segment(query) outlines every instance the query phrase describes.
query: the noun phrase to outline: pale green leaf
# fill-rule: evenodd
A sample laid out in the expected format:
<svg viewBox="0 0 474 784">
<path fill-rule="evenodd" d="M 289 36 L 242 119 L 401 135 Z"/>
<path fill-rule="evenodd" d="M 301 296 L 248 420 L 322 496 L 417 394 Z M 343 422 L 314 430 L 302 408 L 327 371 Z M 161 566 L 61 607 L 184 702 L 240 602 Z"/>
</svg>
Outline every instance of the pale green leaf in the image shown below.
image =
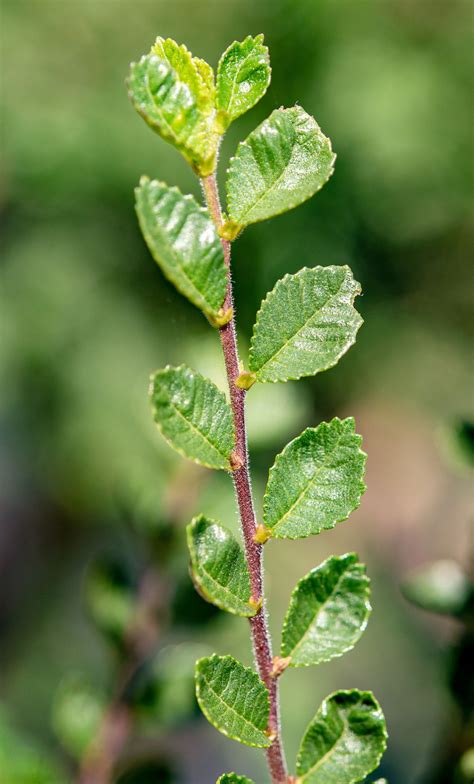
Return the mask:
<svg viewBox="0 0 474 784">
<path fill-rule="evenodd" d="M 215 127 L 215 111 L 214 104 L 215 90 L 212 70 L 208 64 L 192 56 L 185 46 L 180 46 L 170 39 L 158 39 L 150 53 L 142 57 L 139 62 L 131 64 L 128 82 L 129 95 L 137 111 L 158 134 L 177 148 L 200 176 L 206 176 L 214 171 L 219 140 L 219 134 Z"/>
<path fill-rule="evenodd" d="M 365 629 L 371 609 L 369 601 L 370 583 L 363 564 L 359 562 L 356 554 L 352 553 L 338 557 L 333 555 L 299 581 L 293 593 L 283 627 L 281 653 L 281 657 L 291 657 L 290 666 L 308 666 L 326 662 L 352 649 Z"/>
<path fill-rule="evenodd" d="M 250 746 L 264 748 L 270 745 L 271 741 L 266 731 L 269 717 L 269 695 L 267 689 L 256 673 L 230 656 L 219 656 L 214 653 L 211 657 L 198 660 L 196 664 L 196 694 L 201 709 L 208 720 L 215 728 L 230 738 Z"/>
<path fill-rule="evenodd" d="M 64 748 L 77 759 L 81 759 L 95 736 L 96 736 L 106 710 L 106 701 L 97 688 L 80 675 L 71 674 L 62 681 L 54 697 L 52 716 L 53 727 Z"/>
<path fill-rule="evenodd" d="M 355 341 L 357 332 L 363 320 L 353 306 L 354 299 L 361 291 L 359 283 L 354 280 L 351 270 L 346 266 L 304 268 L 294 275 L 285 275 L 267 296 L 258 313 L 250 348 L 249 366 L 259 382 L 271 382 L 292 380 L 316 374 L 333 366 Z"/>
<path fill-rule="evenodd" d="M 353 690 L 336 692 L 324 700 L 316 715 L 309 725 L 302 741 L 297 758 L 297 772 L 301 784 L 355 784 L 373 771 L 378 765 L 386 747 L 387 736 L 383 714 L 379 705 L 371 693 Z"/>
<path fill-rule="evenodd" d="M 210 317 L 218 315 L 226 294 L 227 278 L 222 246 L 215 227 L 206 209 L 198 205 L 192 195 L 183 196 L 176 187 L 169 187 L 164 183 L 142 176 L 139 187 L 135 189 L 137 214 L 142 232 L 152 255 L 166 276 L 184 296 Z"/>
<path fill-rule="evenodd" d="M 247 777 L 238 775 L 234 773 L 228 773 L 222 775 L 215 784 L 254 784 L 254 782 Z"/>
<path fill-rule="evenodd" d="M 263 35 L 257 35 L 254 39 L 250 35 L 242 42 L 233 42 L 220 58 L 217 73 L 216 104 L 219 119 L 224 129 L 234 120 L 254 106 L 266 92 L 271 78 L 268 48 L 263 45 Z"/>
<path fill-rule="evenodd" d="M 323 422 L 315 428 L 308 428 L 297 438 L 290 442 L 276 458 L 275 463 L 270 472 L 264 500 L 264 524 L 274 537 L 296 539 L 319 533 L 346 519 L 359 504 L 365 488 L 363 480 L 366 456 L 360 449 L 361 437 L 355 433 L 355 425 L 353 417 L 342 420 L 335 418 L 328 423 Z"/>
<path fill-rule="evenodd" d="M 237 615 L 250 617 L 256 613 L 256 607 L 249 603 L 251 598 L 250 577 L 243 549 L 229 530 L 216 522 L 201 515 L 193 520 L 187 528 L 187 538 L 191 561 L 193 578 L 201 594 L 208 600 L 224 610 Z"/>
<path fill-rule="evenodd" d="M 245 226 L 277 215 L 295 207 L 314 195 L 331 176 L 335 159 L 329 139 L 324 136 L 315 120 L 300 107 L 277 109 L 238 146 L 236 154 L 230 161 L 227 182 L 228 225 L 223 232 L 232 239 Z"/>
<path fill-rule="evenodd" d="M 151 377 L 150 396 L 155 421 L 168 443 L 182 455 L 209 468 L 231 469 L 229 458 L 234 446 L 234 439 L 231 409 L 223 393 L 208 379 L 184 366 L 174 368 L 170 366 L 158 371 Z"/>
<path fill-rule="evenodd" d="M 442 559 L 420 567 L 403 581 L 402 590 L 405 596 L 414 604 L 429 611 L 449 615 L 461 616 L 474 606 L 474 585 L 458 562 L 453 560 Z"/>
</svg>

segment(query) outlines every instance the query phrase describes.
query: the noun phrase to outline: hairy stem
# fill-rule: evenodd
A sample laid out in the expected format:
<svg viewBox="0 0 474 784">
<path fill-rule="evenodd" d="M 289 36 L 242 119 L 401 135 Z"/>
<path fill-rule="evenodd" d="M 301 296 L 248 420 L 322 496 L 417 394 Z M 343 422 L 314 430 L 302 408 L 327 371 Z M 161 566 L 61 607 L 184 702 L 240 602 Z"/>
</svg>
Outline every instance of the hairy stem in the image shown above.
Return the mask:
<svg viewBox="0 0 474 784">
<path fill-rule="evenodd" d="M 236 442 L 235 448 L 237 468 L 232 472 L 241 522 L 247 562 L 250 574 L 252 597 L 254 601 L 263 600 L 257 614 L 249 619 L 250 623 L 255 659 L 260 676 L 267 687 L 270 695 L 270 707 L 269 730 L 274 740 L 266 752 L 273 784 L 285 784 L 289 781 L 282 744 L 279 712 L 278 679 L 271 674 L 273 668 L 271 642 L 265 614 L 265 601 L 263 589 L 263 546 L 253 540 L 257 525 L 252 494 L 249 467 L 245 414 L 245 402 L 246 390 L 238 388 L 235 382 L 240 373 L 235 321 L 235 312 L 233 309 L 231 320 L 219 329 L 227 375 L 234 423 Z M 222 215 L 216 176 L 213 174 L 201 180 L 206 203 L 216 226 L 222 225 Z M 229 241 L 221 239 L 228 276 L 228 283 L 226 296 L 223 306 L 224 311 L 234 307 L 233 298 L 231 270 L 231 246 Z"/>
</svg>

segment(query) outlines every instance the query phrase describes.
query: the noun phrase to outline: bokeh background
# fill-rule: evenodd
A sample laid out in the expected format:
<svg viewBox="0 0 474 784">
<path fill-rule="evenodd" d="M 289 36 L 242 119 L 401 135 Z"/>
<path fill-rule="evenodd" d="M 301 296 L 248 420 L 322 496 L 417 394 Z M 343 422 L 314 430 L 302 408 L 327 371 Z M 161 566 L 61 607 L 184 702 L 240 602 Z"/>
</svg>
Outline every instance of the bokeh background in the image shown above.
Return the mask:
<svg viewBox="0 0 474 784">
<path fill-rule="evenodd" d="M 469 102 L 472 73 L 472 0 L 132 0 L 3 0 L 1 33 L 3 82 L 1 326 L 0 469 L 2 482 L 0 540 L 0 781 L 5 784 L 73 781 L 88 730 L 101 713 L 97 701 L 111 694 L 119 655 L 99 611 L 87 610 L 87 577 L 96 558 L 112 560 L 115 585 L 131 585 L 144 565 L 166 583 L 166 608 L 159 613 L 162 704 L 144 724 L 144 735 L 129 738 L 126 756 L 149 764 L 134 780 L 123 759 L 115 775 L 125 781 L 207 784 L 228 769 L 266 781 L 261 752 L 240 747 L 217 733 L 196 713 L 187 679 L 195 649 L 232 653 L 251 663 L 247 626 L 242 619 L 220 616 L 193 594 L 187 578 L 184 526 L 198 510 L 238 528 L 229 477 L 184 464 L 154 430 L 147 399 L 148 374 L 159 366 L 184 362 L 224 383 L 218 340 L 201 315 L 172 289 L 150 258 L 139 232 L 133 208 L 133 187 L 144 172 L 199 196 L 198 182 L 178 154 L 150 131 L 128 103 L 124 82 L 129 62 L 148 50 L 156 34 L 173 37 L 213 64 L 232 40 L 262 31 L 270 48 L 274 77 L 265 99 L 230 128 L 221 153 L 220 177 L 237 143 L 277 106 L 299 103 L 317 119 L 338 154 L 335 175 L 321 193 L 294 212 L 248 229 L 233 248 L 241 350 L 245 351 L 259 301 L 283 274 L 316 264 L 349 264 L 364 288 L 359 307 L 365 320 L 356 344 L 336 368 L 311 380 L 251 389 L 248 400 L 254 486 L 259 504 L 275 453 L 305 426 L 336 415 L 354 414 L 368 453 L 368 489 L 358 513 L 332 531 L 302 542 L 270 543 L 266 552 L 267 581 L 275 646 L 292 587 L 303 574 L 330 554 L 357 549 L 373 580 L 373 615 L 365 635 L 353 652 L 320 668 L 288 672 L 282 680 L 284 738 L 291 766 L 303 731 L 323 697 L 336 687 L 372 688 L 384 707 L 391 739 L 380 772 L 393 784 L 443 783 L 434 771 L 456 720 L 455 700 L 448 686 L 447 653 L 460 634 L 460 623 L 430 616 L 408 605 L 399 588 L 409 571 L 436 558 L 449 558 L 468 568 L 470 532 L 469 477 L 452 446 L 452 430 L 472 408 L 472 333 L 468 332 L 473 270 L 469 265 L 472 143 Z M 89 685 L 70 713 L 59 695 L 72 680 Z M 118 628 L 125 609 L 111 588 L 105 616 L 116 611 Z"/>
</svg>

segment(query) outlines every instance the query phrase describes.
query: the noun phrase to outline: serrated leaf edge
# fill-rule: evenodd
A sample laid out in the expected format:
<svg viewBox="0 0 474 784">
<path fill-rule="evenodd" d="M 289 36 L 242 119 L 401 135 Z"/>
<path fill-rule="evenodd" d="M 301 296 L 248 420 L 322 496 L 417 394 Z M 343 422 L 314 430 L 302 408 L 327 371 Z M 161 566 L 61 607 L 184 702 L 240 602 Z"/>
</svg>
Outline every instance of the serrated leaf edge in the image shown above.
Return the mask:
<svg viewBox="0 0 474 784">
<path fill-rule="evenodd" d="M 268 701 L 268 713 L 270 709 L 269 693 L 267 688 L 263 682 L 252 668 L 247 667 L 230 655 L 221 656 L 213 654 L 209 657 L 204 657 L 197 660 L 195 667 L 195 673 L 196 697 L 200 708 L 209 723 L 213 726 L 220 732 L 230 739 L 240 742 L 247 746 L 255 748 L 268 748 L 272 742 L 270 738 L 265 746 L 261 746 L 247 741 L 243 741 L 236 735 L 231 734 L 210 718 L 210 716 L 201 699 L 200 688 L 197 678 L 199 667 L 202 662 L 218 659 L 220 661 L 227 659 L 235 662 L 250 674 L 259 680 L 265 689 Z M 228 706 L 214 690 L 210 689 L 222 703 L 253 729 L 257 728 L 247 720 L 242 718 L 237 712 Z M 264 734 L 265 731 L 256 729 Z M 209 688 L 208 682 L 206 681 Z"/>
<path fill-rule="evenodd" d="M 280 453 L 276 456 L 274 464 L 270 469 L 266 488 L 263 501 L 263 517 L 265 526 L 268 487 L 270 482 L 270 476 L 275 469 L 279 461 L 290 447 L 308 431 L 314 431 L 322 425 L 328 426 L 330 423 L 336 421 L 342 424 L 346 422 L 351 421 L 353 425 L 354 436 L 357 437 L 359 446 L 358 451 L 364 458 L 363 465 L 364 471 L 367 458 L 367 454 L 359 447 L 362 442 L 362 436 L 355 432 L 355 419 L 351 416 L 341 420 L 339 417 L 335 417 L 328 422 L 323 421 L 317 427 L 308 427 L 300 434 L 289 442 Z M 360 505 L 362 496 L 367 489 L 367 485 L 363 480 L 359 480 L 359 485 L 361 492 L 361 496 L 355 507 L 352 510 L 349 515 L 334 520 L 331 525 L 321 529 L 320 533 L 324 530 L 330 530 L 334 528 L 337 523 L 344 522 Z M 267 526 L 272 533 L 272 538 L 294 540 L 307 538 L 316 534 L 309 533 L 301 536 L 279 536 L 275 531 L 276 526 L 273 527 Z"/>
<path fill-rule="evenodd" d="M 148 392 L 153 414 L 155 407 L 152 399 L 154 380 L 157 374 L 172 370 L 176 371 L 185 370 L 189 370 L 195 375 L 199 376 L 215 388 L 230 411 L 232 416 L 232 411 L 225 395 L 212 380 L 184 364 L 177 366 L 167 365 L 163 368 L 154 371 L 150 376 L 149 388 Z M 160 424 L 153 418 L 154 423 L 158 428 L 162 436 L 171 448 L 186 459 L 210 469 L 232 471 L 230 460 L 230 454 L 227 459 L 228 465 L 219 468 L 206 462 L 188 455 L 181 448 L 176 446 L 164 433 Z M 210 445 L 222 457 L 222 453 L 218 451 L 212 442 L 203 436 L 192 424 L 191 429 L 195 430 L 203 440 L 207 441 Z M 177 412 L 188 425 L 190 423 L 178 412 Z M 233 425 L 234 442 L 235 440 L 235 430 Z"/>
<path fill-rule="evenodd" d="M 363 573 L 366 580 L 366 586 L 370 594 L 370 587 L 371 581 L 366 572 L 366 566 L 360 561 L 357 553 L 353 552 L 349 552 L 339 556 L 330 556 L 326 559 L 318 566 L 313 568 L 303 577 L 297 583 L 291 594 L 288 609 L 284 621 L 282 629 L 282 641 L 280 653 L 281 657 L 289 657 L 290 661 L 288 666 L 295 668 L 317 666 L 310 663 L 295 663 L 293 660 L 294 651 L 300 646 L 303 638 L 307 633 L 309 626 L 302 638 L 291 651 L 283 651 L 283 640 L 286 628 L 288 627 L 290 611 L 300 585 L 314 573 L 325 568 L 330 561 L 340 561 L 351 556 L 350 566 L 359 565 L 363 567 Z M 349 645 L 338 653 L 327 657 L 321 658 L 318 663 L 326 663 L 345 654 L 353 649 L 368 625 L 368 621 L 372 610 L 369 597 L 367 597 L 365 602 L 367 611 L 367 615 L 360 631 L 359 638 L 353 643 Z M 346 571 L 339 578 L 333 592 L 337 589 L 341 580 L 345 577 Z M 322 610 L 329 599 L 327 599 L 318 610 L 318 614 Z"/>
<path fill-rule="evenodd" d="M 256 380 L 260 383 L 286 383 L 286 381 L 291 381 L 298 380 L 305 377 L 312 377 L 335 366 L 339 361 L 356 342 L 357 334 L 364 321 L 361 315 L 354 306 L 355 298 L 361 294 L 362 290 L 360 283 L 355 280 L 351 268 L 347 265 L 329 265 L 325 267 L 317 264 L 314 268 L 305 266 L 296 273 L 286 273 L 266 295 L 256 315 L 255 323 L 250 343 L 249 356 L 249 367 L 255 374 Z M 358 315 L 360 322 L 357 327 L 351 340 L 337 356 L 334 361 L 329 363 L 315 373 L 302 373 L 298 375 L 291 375 L 284 379 L 263 379 L 259 378 L 259 372 L 271 360 L 267 360 L 263 366 L 257 370 L 252 369 L 252 358 L 253 350 L 259 318 L 265 305 L 270 301 L 278 294 L 278 290 L 286 284 L 288 280 L 301 276 L 308 271 L 325 270 L 335 270 L 337 269 L 345 269 L 349 274 L 349 276 L 356 285 L 350 300 L 350 304 Z M 311 317 L 285 342 L 285 345 L 280 348 L 277 353 L 281 352 L 286 345 L 298 334 L 314 316 L 314 312 Z M 338 294 L 334 294 L 327 301 L 324 306 L 334 298 Z M 343 281 L 347 280 L 346 276 Z"/>
<path fill-rule="evenodd" d="M 202 311 L 206 316 L 214 319 L 218 319 L 222 306 L 214 310 L 206 306 L 203 294 L 196 288 L 195 284 L 191 281 L 183 267 L 179 264 L 179 269 L 181 273 L 186 279 L 191 287 L 196 293 L 196 299 L 200 299 L 204 305 L 200 306 L 189 299 L 189 295 L 183 292 L 172 278 L 165 270 L 161 263 L 155 256 L 151 249 L 152 244 L 150 236 L 146 230 L 144 224 L 141 219 L 137 201 L 137 195 L 141 188 L 147 185 L 157 184 L 166 188 L 168 192 L 176 193 L 184 200 L 193 204 L 201 215 L 209 220 L 219 245 L 222 249 L 222 245 L 214 223 L 207 208 L 199 204 L 192 194 L 183 194 L 181 190 L 176 186 L 168 186 L 166 182 L 155 178 L 151 179 L 146 174 L 140 177 L 139 185 L 135 187 L 134 191 L 135 195 L 135 209 L 140 227 L 147 246 L 153 259 L 166 279 L 174 286 L 179 293 L 193 305 Z M 222 251 L 222 265 L 224 273 L 225 285 L 224 294 L 222 304 L 225 299 L 227 287 L 227 275 L 225 265 L 224 256 Z"/>
<path fill-rule="evenodd" d="M 186 528 L 186 533 L 188 548 L 190 555 L 194 581 L 198 584 L 200 592 L 206 600 L 220 609 L 234 615 L 241 617 L 253 617 L 258 610 L 249 604 L 249 610 L 246 614 L 230 608 L 222 602 L 214 597 L 211 597 L 199 579 L 199 575 L 195 567 L 196 559 L 192 557 L 195 552 L 193 537 L 193 527 L 202 519 L 204 519 L 229 533 L 243 551 L 242 547 L 230 529 L 223 525 L 219 522 L 202 514 L 195 516 L 191 521 Z M 219 583 L 206 571 L 207 578 L 222 591 L 233 597 L 233 593 Z M 246 566 L 249 579 L 250 583 L 250 574 Z"/>
<path fill-rule="evenodd" d="M 227 110 L 217 107 L 217 94 L 221 64 L 230 49 L 236 44 L 243 46 L 250 40 L 256 44 L 260 44 L 265 51 L 264 57 L 269 70 L 269 78 L 265 90 L 267 90 L 271 80 L 272 70 L 270 62 L 269 48 L 264 43 L 264 34 L 261 33 L 254 36 L 250 34 L 242 41 L 235 40 L 228 46 L 219 59 L 216 74 L 216 107 L 218 112 L 222 112 L 231 122 L 242 115 L 237 115 L 234 119 Z M 263 95 L 255 99 L 255 101 L 242 114 L 251 109 L 256 105 Z M 239 66 L 238 74 L 239 73 L 243 65 L 251 55 L 249 54 Z M 232 97 L 234 92 L 234 86 L 237 80 L 236 77 L 233 81 L 232 92 Z M 230 104 L 232 99 L 230 99 L 228 104 Z"/>
<path fill-rule="evenodd" d="M 298 771 L 299 761 L 301 754 L 301 748 L 311 725 L 322 706 L 336 696 L 340 695 L 349 696 L 353 694 L 359 695 L 361 699 L 370 698 L 375 704 L 377 713 L 382 719 L 382 733 L 381 737 L 382 743 L 382 747 L 377 757 L 377 762 L 373 769 L 374 771 L 379 763 L 386 749 L 387 745 L 388 734 L 386 726 L 386 720 L 379 702 L 371 691 L 353 688 L 346 690 L 337 690 L 331 693 L 325 698 L 324 698 L 315 715 L 310 721 L 304 733 L 297 756 L 296 765 Z M 298 784 L 305 784 L 306 777 L 314 772 L 319 767 L 321 762 L 329 755 L 328 751 L 314 766 L 304 773 L 299 774 Z"/>
<path fill-rule="evenodd" d="M 285 208 L 274 213 L 266 219 L 276 217 L 289 211 L 300 205 L 314 196 L 327 182 L 334 172 L 334 166 L 337 155 L 332 151 L 332 144 L 330 138 L 323 133 L 319 125 L 313 116 L 308 113 L 300 106 L 296 104 L 291 107 L 280 107 L 276 109 L 258 126 L 249 134 L 249 136 L 261 128 L 262 125 L 269 121 L 275 112 L 288 112 L 301 111 L 311 118 L 320 132 L 326 138 L 332 157 L 328 178 L 306 197 L 303 202 L 299 200 L 288 202 Z M 230 219 L 228 222 L 233 224 L 236 228 L 234 230 L 234 238 L 238 234 L 245 228 L 253 223 L 244 223 L 232 220 L 232 200 L 229 189 L 229 177 L 233 170 L 233 165 L 238 156 L 239 150 L 243 147 L 249 147 L 248 138 L 238 144 L 236 154 L 230 158 L 226 173 L 226 182 L 227 212 Z M 284 169 L 274 182 L 269 190 L 265 192 L 265 196 L 272 190 L 285 173 L 286 169 Z M 261 196 L 256 203 L 264 197 Z"/>
</svg>

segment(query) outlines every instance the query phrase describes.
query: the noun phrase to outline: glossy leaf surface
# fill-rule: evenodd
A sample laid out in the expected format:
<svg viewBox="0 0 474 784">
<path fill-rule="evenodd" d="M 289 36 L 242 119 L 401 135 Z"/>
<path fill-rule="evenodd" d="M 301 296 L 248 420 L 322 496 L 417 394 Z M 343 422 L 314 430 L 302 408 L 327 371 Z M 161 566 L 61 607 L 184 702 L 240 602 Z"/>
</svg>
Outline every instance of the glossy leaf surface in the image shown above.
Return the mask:
<svg viewBox="0 0 474 784">
<path fill-rule="evenodd" d="M 230 656 L 219 656 L 215 654 L 210 657 L 201 659 L 196 664 L 196 693 L 199 704 L 208 721 L 222 733 L 230 738 L 250 746 L 263 748 L 270 746 L 270 740 L 266 732 L 269 716 L 269 694 L 265 686 L 256 673 Z"/>
<path fill-rule="evenodd" d="M 326 662 L 352 649 L 362 634 L 366 627 L 371 608 L 369 603 L 370 583 L 363 564 L 358 561 L 357 555 L 351 553 L 340 557 L 332 556 L 300 580 L 293 593 L 283 627 L 281 653 L 281 657 L 291 657 L 290 666 L 308 666 Z"/>
<path fill-rule="evenodd" d="M 254 782 L 247 777 L 238 775 L 234 773 L 228 773 L 221 776 L 215 784 L 254 784 Z"/>
<path fill-rule="evenodd" d="M 184 296 L 208 315 L 217 316 L 225 298 L 227 281 L 222 245 L 213 222 L 207 210 L 199 206 L 192 195 L 184 195 L 175 187 L 169 187 L 164 183 L 142 176 L 139 187 L 135 189 L 137 214 L 142 232 L 152 255 L 166 276 Z"/>
<path fill-rule="evenodd" d="M 254 38 L 248 36 L 243 42 L 233 42 L 223 54 L 219 62 L 217 73 L 216 105 L 223 128 L 227 127 L 231 122 L 254 106 L 265 93 L 270 82 L 271 76 L 268 48 L 263 45 L 263 35 L 259 35 Z"/>
<path fill-rule="evenodd" d="M 139 62 L 131 64 L 128 85 L 130 98 L 137 111 L 160 136 L 174 145 L 201 176 L 206 176 L 214 170 L 219 137 L 214 126 L 215 115 L 214 102 L 215 87 L 212 70 L 208 64 L 192 56 L 185 46 L 180 46 L 170 39 L 159 38 L 149 54 L 142 57 Z"/>
<path fill-rule="evenodd" d="M 353 690 L 336 692 L 324 700 L 316 715 L 309 725 L 302 741 L 297 759 L 297 772 L 301 784 L 354 784 L 360 781 L 377 767 L 386 747 L 386 731 L 384 718 L 380 707 L 371 693 Z"/>
<path fill-rule="evenodd" d="M 362 318 L 353 306 L 354 299 L 361 292 L 360 285 L 354 280 L 351 270 L 346 266 L 305 268 L 293 275 L 285 275 L 276 285 L 263 302 L 257 318 L 251 343 L 249 366 L 258 381 L 265 382 L 285 381 L 316 374 L 333 366 L 355 341 L 357 332 L 362 323 Z"/>
<path fill-rule="evenodd" d="M 308 428 L 297 438 L 290 442 L 277 457 L 271 469 L 264 499 L 264 523 L 274 537 L 296 539 L 319 533 L 346 519 L 358 505 L 365 488 L 363 479 L 366 456 L 360 449 L 361 437 L 355 433 L 355 424 L 353 418 L 342 420 L 335 418 L 328 423 L 323 422 L 317 428 Z"/>
<path fill-rule="evenodd" d="M 183 365 L 176 368 L 170 367 L 158 371 L 151 377 L 150 395 L 154 419 L 163 435 L 170 445 L 184 456 L 204 466 L 217 469 L 230 469 L 229 458 L 234 445 L 232 415 L 230 407 L 223 393 L 208 379 Z"/>
<path fill-rule="evenodd" d="M 248 617 L 254 615 L 257 610 L 248 603 L 251 597 L 250 576 L 242 547 L 228 529 L 200 514 L 187 528 L 187 538 L 194 581 L 205 598 L 222 609 L 234 614 Z"/>
<path fill-rule="evenodd" d="M 238 146 L 236 154 L 230 161 L 227 182 L 228 225 L 227 236 L 232 239 L 245 226 L 277 215 L 293 208 L 305 201 L 317 192 L 331 176 L 335 159 L 329 139 L 325 137 L 315 120 L 300 107 L 277 109 Z"/>
</svg>

